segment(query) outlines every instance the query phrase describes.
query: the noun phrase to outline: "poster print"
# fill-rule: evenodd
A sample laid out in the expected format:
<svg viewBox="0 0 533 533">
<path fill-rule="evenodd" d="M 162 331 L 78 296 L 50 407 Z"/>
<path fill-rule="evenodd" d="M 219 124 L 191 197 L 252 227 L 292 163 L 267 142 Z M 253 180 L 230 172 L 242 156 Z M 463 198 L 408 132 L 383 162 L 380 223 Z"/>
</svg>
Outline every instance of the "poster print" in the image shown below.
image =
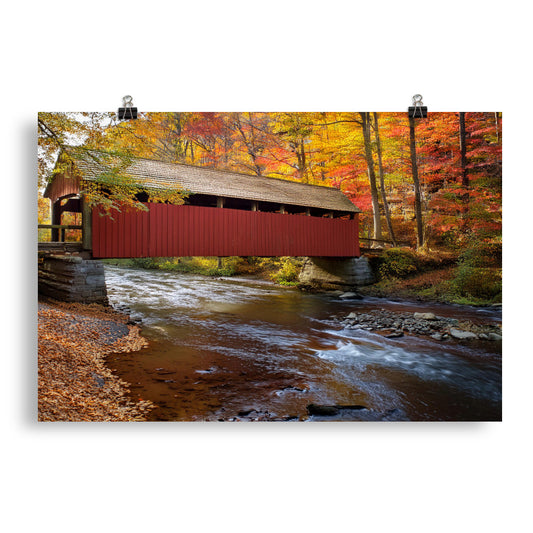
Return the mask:
<svg viewBox="0 0 533 533">
<path fill-rule="evenodd" d="M 428 113 L 426 118 L 409 118 L 407 113 L 336 112 L 138 113 L 137 117 L 120 121 L 115 113 L 42 113 L 38 114 L 39 146 L 39 421 L 501 421 L 501 267 L 502 115 L 497 112 Z"/>
</svg>

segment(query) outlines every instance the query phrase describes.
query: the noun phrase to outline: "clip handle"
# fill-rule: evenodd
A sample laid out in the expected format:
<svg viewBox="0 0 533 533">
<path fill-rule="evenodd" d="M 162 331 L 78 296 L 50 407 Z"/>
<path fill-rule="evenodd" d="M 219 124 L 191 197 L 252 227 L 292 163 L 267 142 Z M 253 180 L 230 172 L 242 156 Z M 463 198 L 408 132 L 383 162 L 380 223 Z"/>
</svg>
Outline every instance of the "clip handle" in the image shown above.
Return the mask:
<svg viewBox="0 0 533 533">
<path fill-rule="evenodd" d="M 412 97 L 413 105 L 408 108 L 408 114 L 409 118 L 427 118 L 427 107 L 423 106 L 422 95 L 416 94 Z"/>
<path fill-rule="evenodd" d="M 137 119 L 137 108 L 133 107 L 132 96 L 127 95 L 122 98 L 123 103 L 123 107 L 118 108 L 118 119 L 121 120 Z"/>
</svg>

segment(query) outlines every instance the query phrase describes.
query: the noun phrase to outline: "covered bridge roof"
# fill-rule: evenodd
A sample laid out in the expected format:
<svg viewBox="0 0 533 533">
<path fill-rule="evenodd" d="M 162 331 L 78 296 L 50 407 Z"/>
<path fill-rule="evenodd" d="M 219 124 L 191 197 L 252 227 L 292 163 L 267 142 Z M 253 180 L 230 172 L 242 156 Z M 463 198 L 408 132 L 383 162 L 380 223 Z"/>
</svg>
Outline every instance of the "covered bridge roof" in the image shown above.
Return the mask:
<svg viewBox="0 0 533 533">
<path fill-rule="evenodd" d="M 128 158 L 124 170 L 128 177 L 141 187 L 164 189 L 179 188 L 194 194 L 202 194 L 264 202 L 269 202 L 353 213 L 361 211 L 339 190 L 331 187 L 304 184 L 276 178 L 271 178 L 190 165 L 170 163 L 142 158 Z M 119 158 L 105 152 L 76 148 L 67 149 L 68 154 L 74 161 L 81 179 L 95 181 Z M 51 182 L 44 195 L 53 199 L 54 194 L 50 189 Z"/>
</svg>

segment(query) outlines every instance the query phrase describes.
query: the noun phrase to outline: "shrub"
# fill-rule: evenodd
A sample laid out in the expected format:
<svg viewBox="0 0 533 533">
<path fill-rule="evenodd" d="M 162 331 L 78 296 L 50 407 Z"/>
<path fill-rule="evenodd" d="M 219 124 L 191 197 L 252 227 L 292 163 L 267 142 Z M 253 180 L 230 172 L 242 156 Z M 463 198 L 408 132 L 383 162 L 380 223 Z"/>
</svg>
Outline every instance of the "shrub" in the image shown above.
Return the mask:
<svg viewBox="0 0 533 533">
<path fill-rule="evenodd" d="M 271 278 L 274 282 L 285 285 L 296 283 L 301 269 L 301 265 L 299 261 L 294 258 L 288 257 L 284 258 L 281 258 L 280 264 L 280 268 L 275 273 L 271 274 Z"/>
<path fill-rule="evenodd" d="M 468 297 L 491 301 L 497 299 L 501 299 L 502 285 L 501 262 L 501 243 L 478 241 L 474 241 L 460 254 L 455 276 L 452 282 L 452 287 L 459 296 Z"/>
<path fill-rule="evenodd" d="M 469 296 L 485 300 L 492 300 L 496 299 L 501 295 L 502 289 L 502 284 L 501 271 L 497 269 L 475 267 L 467 264 L 462 264 L 458 267 L 456 275 L 452 282 L 455 291 L 461 296 Z"/>
<path fill-rule="evenodd" d="M 131 264 L 135 267 L 147 269 L 155 269 L 159 268 L 160 261 L 156 258 L 152 258 L 148 257 L 146 258 L 135 258 L 131 259 Z"/>
<path fill-rule="evenodd" d="M 493 242 L 476 241 L 466 248 L 459 256 L 459 264 L 475 267 L 501 267 L 502 255 L 502 247 L 501 243 Z"/>
<path fill-rule="evenodd" d="M 411 250 L 396 248 L 392 248 L 385 251 L 380 258 L 380 264 L 378 268 L 379 275 L 381 279 L 388 279 L 392 278 L 401 279 L 406 278 L 418 272 L 419 268 L 420 262 L 416 254 Z"/>
</svg>

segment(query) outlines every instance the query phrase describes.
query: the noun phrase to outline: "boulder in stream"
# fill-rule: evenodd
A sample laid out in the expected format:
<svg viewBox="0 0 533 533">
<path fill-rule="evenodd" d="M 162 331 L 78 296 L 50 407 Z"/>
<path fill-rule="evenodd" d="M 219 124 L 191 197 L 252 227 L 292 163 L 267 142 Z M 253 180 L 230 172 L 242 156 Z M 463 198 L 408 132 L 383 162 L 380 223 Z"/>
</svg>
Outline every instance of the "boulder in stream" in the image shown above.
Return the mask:
<svg viewBox="0 0 533 533">
<path fill-rule="evenodd" d="M 403 331 L 394 331 L 389 334 L 386 335 L 386 338 L 396 338 L 403 337 L 404 335 Z"/>
<path fill-rule="evenodd" d="M 430 312 L 415 312 L 413 316 L 415 318 L 413 319 L 424 320 L 436 320 L 437 318 L 435 314 Z"/>
<path fill-rule="evenodd" d="M 468 331 L 465 331 L 454 328 L 450 328 L 450 335 L 454 338 L 460 340 L 471 340 L 479 338 L 476 334 Z"/>
<path fill-rule="evenodd" d="M 341 421 L 404 421 L 409 419 L 403 410 L 396 408 L 390 409 L 383 412 L 373 410 L 361 405 L 327 405 L 311 404 L 307 406 L 308 414 L 318 421 L 322 420 Z"/>
<path fill-rule="evenodd" d="M 345 292 L 340 295 L 339 296 L 340 299 L 361 299 L 362 297 L 357 293 L 349 291 L 350 292 Z"/>
<path fill-rule="evenodd" d="M 368 409 L 364 406 L 360 405 L 331 405 L 309 404 L 307 408 L 309 415 L 324 416 L 335 416 L 339 414 L 341 410 L 357 410 Z"/>
</svg>

